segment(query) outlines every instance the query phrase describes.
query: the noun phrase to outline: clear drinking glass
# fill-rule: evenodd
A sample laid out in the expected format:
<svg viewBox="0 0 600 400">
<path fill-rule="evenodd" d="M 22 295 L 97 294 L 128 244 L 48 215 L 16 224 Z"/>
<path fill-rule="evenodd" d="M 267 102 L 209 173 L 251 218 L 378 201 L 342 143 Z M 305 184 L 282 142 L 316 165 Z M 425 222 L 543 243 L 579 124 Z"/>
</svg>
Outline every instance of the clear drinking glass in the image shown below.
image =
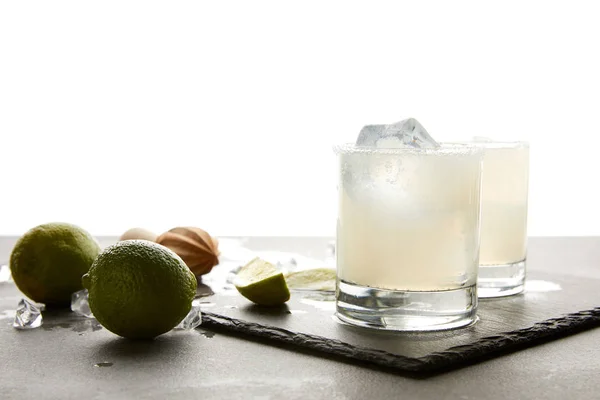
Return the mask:
<svg viewBox="0 0 600 400">
<path fill-rule="evenodd" d="M 497 142 L 476 143 L 484 149 L 482 180 L 482 200 L 480 265 L 478 283 L 478 297 L 495 297 L 513 295 L 523 291 L 526 274 L 527 230 L 529 157 L 529 144 L 524 142 L 501 143 Z"/>
<path fill-rule="evenodd" d="M 470 324 L 476 320 L 479 242 L 480 195 L 482 148 L 466 145 L 444 145 L 437 149 L 385 149 L 362 147 L 349 144 L 334 147 L 340 161 L 339 188 L 339 210 L 337 228 L 337 282 L 336 299 L 337 315 L 343 321 L 357 325 L 381 329 L 415 331 L 448 329 Z"/>
</svg>

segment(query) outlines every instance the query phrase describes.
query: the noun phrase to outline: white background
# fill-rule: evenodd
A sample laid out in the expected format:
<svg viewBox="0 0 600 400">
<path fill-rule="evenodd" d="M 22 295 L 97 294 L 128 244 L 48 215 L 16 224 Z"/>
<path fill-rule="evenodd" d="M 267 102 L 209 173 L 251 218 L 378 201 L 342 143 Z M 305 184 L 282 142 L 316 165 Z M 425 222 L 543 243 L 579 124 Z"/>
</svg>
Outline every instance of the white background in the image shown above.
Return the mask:
<svg viewBox="0 0 600 400">
<path fill-rule="evenodd" d="M 336 163 L 331 144 L 354 140 L 363 124 L 388 123 L 415 116 L 437 140 L 465 139 L 475 135 L 504 139 L 523 139 L 531 142 L 530 207 L 529 230 L 532 235 L 599 235 L 600 105 L 600 9 L 595 1 L 469 1 L 360 2 L 340 1 L 194 1 L 92 2 L 80 1 L 0 2 L 0 234 L 18 234 L 42 222 L 59 221 L 75 222 L 95 234 L 118 234 L 136 225 L 160 232 L 177 225 L 197 225 L 216 235 L 333 235 L 336 215 Z"/>
</svg>

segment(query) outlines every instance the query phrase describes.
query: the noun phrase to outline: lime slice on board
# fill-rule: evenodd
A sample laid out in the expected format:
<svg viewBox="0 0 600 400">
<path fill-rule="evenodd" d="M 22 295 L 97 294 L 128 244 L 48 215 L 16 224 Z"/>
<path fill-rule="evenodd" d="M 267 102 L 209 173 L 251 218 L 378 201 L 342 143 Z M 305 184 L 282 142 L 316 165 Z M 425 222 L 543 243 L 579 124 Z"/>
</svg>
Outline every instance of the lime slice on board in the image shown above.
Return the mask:
<svg viewBox="0 0 600 400">
<path fill-rule="evenodd" d="M 281 305 L 290 299 L 290 293 L 283 274 L 275 266 L 268 262 L 257 257 L 252 260 L 239 271 L 233 283 L 239 293 L 251 301 L 260 305 L 270 306 Z"/>
</svg>

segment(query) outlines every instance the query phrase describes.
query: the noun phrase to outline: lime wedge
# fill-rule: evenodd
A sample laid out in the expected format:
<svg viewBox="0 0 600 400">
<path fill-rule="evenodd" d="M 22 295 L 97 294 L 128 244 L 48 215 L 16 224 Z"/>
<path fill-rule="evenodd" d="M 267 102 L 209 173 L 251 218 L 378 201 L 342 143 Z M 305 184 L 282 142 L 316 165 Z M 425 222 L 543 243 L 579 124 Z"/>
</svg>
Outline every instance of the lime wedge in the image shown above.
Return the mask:
<svg viewBox="0 0 600 400">
<path fill-rule="evenodd" d="M 285 277 L 288 287 L 293 289 L 297 289 L 321 291 L 335 291 L 336 283 L 336 273 L 335 269 L 327 268 L 314 268 L 316 269 L 311 269 L 288 273 Z"/>
<path fill-rule="evenodd" d="M 233 283 L 240 294 L 256 304 L 269 306 L 280 305 L 288 301 L 290 297 L 290 293 L 283 275 L 277 268 L 268 262 L 257 257 L 252 260 L 239 271 Z"/>
</svg>

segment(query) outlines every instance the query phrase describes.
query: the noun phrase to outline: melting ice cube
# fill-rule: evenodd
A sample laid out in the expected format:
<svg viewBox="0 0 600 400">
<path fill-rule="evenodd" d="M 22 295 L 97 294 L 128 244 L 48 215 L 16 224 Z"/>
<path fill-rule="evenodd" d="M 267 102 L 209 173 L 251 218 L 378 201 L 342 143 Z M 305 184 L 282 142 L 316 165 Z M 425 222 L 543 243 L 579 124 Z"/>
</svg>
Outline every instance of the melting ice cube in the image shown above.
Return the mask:
<svg viewBox="0 0 600 400">
<path fill-rule="evenodd" d="M 25 299 L 21 299 L 18 305 L 13 325 L 14 328 L 26 330 L 27 329 L 34 329 L 40 327 L 42 324 L 42 317 L 41 308 L 37 306 L 33 303 Z"/>
<path fill-rule="evenodd" d="M 194 329 L 200 325 L 202 321 L 200 303 L 197 299 L 192 302 L 192 307 L 190 311 L 187 316 L 174 328 L 180 330 L 190 330 Z"/>
<path fill-rule="evenodd" d="M 400 148 L 404 147 L 423 148 L 438 148 L 439 144 L 432 138 L 421 124 L 415 118 L 411 118 L 389 125 L 366 125 L 360 132 L 355 145 L 383 148 Z"/>
<path fill-rule="evenodd" d="M 90 318 L 94 318 L 94 317 L 89 306 L 88 295 L 88 289 L 83 289 L 72 294 L 71 299 L 71 310 L 77 314 L 86 317 Z"/>
</svg>

